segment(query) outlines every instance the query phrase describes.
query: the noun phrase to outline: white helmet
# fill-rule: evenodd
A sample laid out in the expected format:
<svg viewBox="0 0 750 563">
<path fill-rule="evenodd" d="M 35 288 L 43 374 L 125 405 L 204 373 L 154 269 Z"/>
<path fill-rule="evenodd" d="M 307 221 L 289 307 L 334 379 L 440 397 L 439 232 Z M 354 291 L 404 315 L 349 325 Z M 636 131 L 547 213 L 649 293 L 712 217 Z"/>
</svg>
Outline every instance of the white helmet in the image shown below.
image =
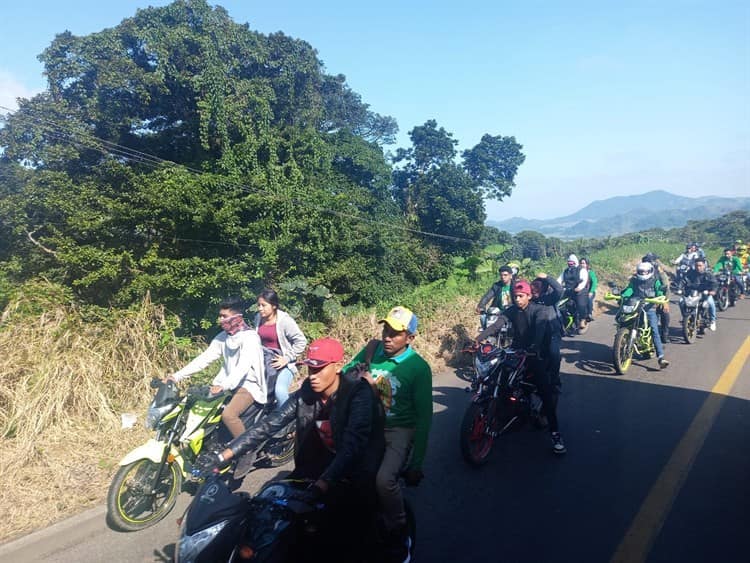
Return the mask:
<svg viewBox="0 0 750 563">
<path fill-rule="evenodd" d="M 636 271 L 637 278 L 642 281 L 648 280 L 652 278 L 654 274 L 654 268 L 652 263 L 646 262 L 642 262 L 638 264 Z"/>
</svg>

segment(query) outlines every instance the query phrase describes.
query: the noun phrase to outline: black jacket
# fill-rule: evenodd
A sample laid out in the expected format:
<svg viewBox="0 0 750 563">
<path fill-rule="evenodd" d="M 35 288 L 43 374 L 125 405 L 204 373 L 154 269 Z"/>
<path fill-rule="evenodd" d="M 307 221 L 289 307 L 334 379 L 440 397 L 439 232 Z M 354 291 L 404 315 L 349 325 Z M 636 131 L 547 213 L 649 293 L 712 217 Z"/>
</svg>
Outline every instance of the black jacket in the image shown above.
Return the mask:
<svg viewBox="0 0 750 563">
<path fill-rule="evenodd" d="M 320 460 L 307 458 L 316 448 L 307 447 L 311 440 L 318 440 L 316 418 L 324 407 L 318 396 L 312 389 L 308 380 L 304 381 L 300 389 L 291 395 L 282 407 L 232 441 L 228 447 L 237 456 L 254 449 L 296 419 L 295 454 L 295 472 L 303 473 L 312 478 L 320 478 L 330 482 L 346 480 L 357 481 L 374 479 L 383 456 L 385 447 L 384 432 L 384 414 L 381 401 L 375 397 L 372 387 L 365 380 L 353 375 L 343 374 L 337 391 L 331 398 L 332 403 L 330 415 L 335 454 L 320 475 L 309 475 L 304 467 L 319 467 Z"/>
<path fill-rule="evenodd" d="M 701 291 L 716 291 L 718 287 L 718 282 L 712 273 L 707 270 L 700 274 L 697 270 L 689 270 L 686 274 L 685 278 L 683 282 L 683 287 L 690 289 L 695 289 Z"/>
<path fill-rule="evenodd" d="M 522 310 L 517 305 L 513 305 L 502 312 L 497 321 L 488 327 L 477 336 L 477 341 L 481 341 L 500 332 L 501 328 L 510 320 L 513 327 L 513 335 L 512 348 L 527 350 L 534 349 L 541 352 L 546 324 L 545 313 L 545 306 L 530 302 L 526 308 Z"/>
<path fill-rule="evenodd" d="M 557 280 L 551 277 L 543 278 L 543 291 L 539 297 L 533 300 L 533 303 L 544 306 L 540 313 L 540 317 L 549 323 L 550 334 L 559 335 L 562 329 L 562 324 L 557 306 L 558 303 L 562 297 L 564 292 L 563 288 Z"/>
</svg>

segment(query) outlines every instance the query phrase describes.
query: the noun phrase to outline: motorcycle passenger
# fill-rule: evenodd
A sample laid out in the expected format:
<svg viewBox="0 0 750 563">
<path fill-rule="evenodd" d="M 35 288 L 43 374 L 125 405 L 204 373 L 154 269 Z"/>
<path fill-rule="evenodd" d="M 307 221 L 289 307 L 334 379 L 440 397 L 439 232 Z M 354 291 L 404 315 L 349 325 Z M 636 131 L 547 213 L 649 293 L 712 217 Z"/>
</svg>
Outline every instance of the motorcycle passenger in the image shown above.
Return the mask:
<svg viewBox="0 0 750 563">
<path fill-rule="evenodd" d="M 743 269 L 747 269 L 750 265 L 750 254 L 748 251 L 748 246 L 741 241 L 743 240 L 737 240 L 734 245 L 735 254 L 740 260 L 741 265 Z"/>
<path fill-rule="evenodd" d="M 514 327 L 513 348 L 535 352 L 537 356 L 531 359 L 530 365 L 537 387 L 538 393 L 542 400 L 542 411 L 548 421 L 553 454 L 566 454 L 566 449 L 559 430 L 559 423 L 556 411 L 559 393 L 553 382 L 554 364 L 553 352 L 550 348 L 552 323 L 548 321 L 549 317 L 546 305 L 531 302 L 532 287 L 527 281 L 519 281 L 514 286 L 514 305 L 503 312 L 498 320 L 478 335 L 476 341 L 481 342 L 498 333 L 509 319 Z"/>
<path fill-rule="evenodd" d="M 725 267 L 731 272 L 732 278 L 737 285 L 740 297 L 743 298 L 744 284 L 742 279 L 743 271 L 741 260 L 736 256 L 735 256 L 732 248 L 724 248 L 724 255 L 718 260 L 713 268 L 713 272 L 716 273 L 723 271 Z"/>
<path fill-rule="evenodd" d="M 646 262 L 651 263 L 654 267 L 654 275 L 661 283 L 664 296 L 669 296 L 669 285 L 668 280 L 658 256 L 651 251 L 642 257 L 642 262 Z M 670 314 L 669 303 L 657 306 L 657 313 L 660 317 L 663 331 L 661 336 L 662 338 L 662 343 L 667 344 L 668 327 L 670 326 Z"/>
<path fill-rule="evenodd" d="M 247 325 L 243 317 L 244 301 L 237 297 L 233 297 L 219 303 L 219 324 L 223 330 L 212 340 L 208 348 L 183 368 L 168 376 L 166 380 L 178 382 L 206 368 L 215 361 L 221 359 L 223 364 L 211 384 L 210 390 L 213 395 L 225 391 L 234 391 L 233 396 L 222 412 L 221 419 L 234 438 L 246 431 L 240 416 L 254 401 L 264 405 L 267 400 L 267 386 L 264 368 L 264 360 L 260 339 L 257 332 Z"/>
<path fill-rule="evenodd" d="M 491 307 L 497 307 L 502 311 L 513 304 L 512 295 L 512 282 L 513 276 L 511 267 L 506 265 L 499 268 L 499 275 L 500 277 L 482 297 L 479 302 L 476 308 L 476 313 L 481 314 L 480 321 L 482 327 L 486 328 L 486 314 L 482 312 Z"/>
<path fill-rule="evenodd" d="M 587 258 L 583 257 L 579 260 L 581 267 L 586 269 L 589 277 L 589 281 L 586 289 L 588 302 L 586 320 L 589 322 L 593 321 L 593 308 L 596 291 L 598 284 L 598 278 L 595 271 L 592 268 Z"/>
<path fill-rule="evenodd" d="M 418 317 L 406 307 L 398 306 L 390 310 L 387 316 L 379 321 L 382 325 L 382 340 L 371 340 L 351 361 L 344 369 L 361 362 L 370 366 L 365 376 L 381 399 L 386 413 L 385 430 L 385 453 L 376 477 L 376 487 L 391 560 L 400 562 L 407 559 L 409 550 L 405 507 L 398 475 L 403 474 L 406 485 L 417 486 L 423 477 L 422 467 L 425 456 L 432 418 L 432 373 L 429 365 L 412 347 L 418 324 Z"/>
<path fill-rule="evenodd" d="M 692 290 L 707 291 L 708 293 L 706 300 L 708 304 L 710 319 L 710 324 L 709 328 L 712 332 L 716 330 L 716 305 L 713 297 L 716 293 L 718 285 L 717 281 L 711 272 L 707 270 L 706 262 L 705 258 L 697 258 L 695 264 L 695 270 L 690 270 L 686 276 L 683 286 L 686 291 Z"/>
<path fill-rule="evenodd" d="M 296 359 L 304 350 L 307 344 L 307 339 L 293 318 L 286 312 L 279 308 L 279 296 L 273 289 L 264 289 L 257 297 L 258 312 L 255 317 L 254 323 L 264 348 L 272 352 L 270 367 L 276 371 L 276 377 L 274 392 L 277 403 L 277 409 L 281 407 L 289 397 L 289 388 L 297 371 L 296 364 Z"/>
<path fill-rule="evenodd" d="M 649 262 L 642 262 L 637 265 L 636 275 L 631 277 L 630 283 L 621 295 L 624 300 L 632 296 L 642 299 L 658 297 L 664 295 L 664 292 L 661 280 L 654 275 L 655 270 L 653 265 Z M 644 308 L 651 328 L 653 341 L 657 356 L 659 367 L 663 369 L 669 366 L 669 362 L 664 357 L 664 352 L 657 315 L 653 304 L 647 304 Z"/>
<path fill-rule="evenodd" d="M 541 314 L 547 325 L 546 339 L 543 348 L 548 349 L 550 354 L 550 381 L 554 389 L 559 393 L 561 386 L 560 373 L 561 355 L 560 350 L 563 331 L 562 323 L 557 305 L 563 294 L 562 286 L 553 278 L 544 273 L 539 273 L 535 279 L 531 282 L 532 302 L 544 307 Z"/>
<path fill-rule="evenodd" d="M 587 321 L 586 321 L 588 306 L 588 294 L 586 290 L 589 280 L 588 271 L 580 266 L 579 261 L 574 253 L 568 256 L 567 267 L 560 275 L 557 281 L 563 286 L 566 296 L 573 300 L 576 306 L 576 313 L 579 325 L 579 329 L 585 329 Z"/>
<path fill-rule="evenodd" d="M 344 353 L 342 344 L 334 338 L 320 338 L 311 342 L 304 364 L 308 366 L 309 375 L 298 390 L 292 393 L 284 405 L 230 443 L 221 453 L 201 454 L 197 464 L 204 472 L 225 465 L 227 461 L 254 449 L 296 419 L 296 430 L 294 461 L 296 466 L 288 479 L 314 479 L 314 484 L 306 490 L 310 500 L 323 499 L 331 512 L 331 529 L 335 531 L 336 543 L 320 559 L 328 561 L 352 561 L 357 546 L 351 544 L 363 535 L 356 530 L 362 528 L 362 513 L 371 518 L 374 514 L 376 502 L 374 480 L 384 452 L 384 420 L 382 407 L 369 384 L 357 375 L 342 372 Z"/>
</svg>

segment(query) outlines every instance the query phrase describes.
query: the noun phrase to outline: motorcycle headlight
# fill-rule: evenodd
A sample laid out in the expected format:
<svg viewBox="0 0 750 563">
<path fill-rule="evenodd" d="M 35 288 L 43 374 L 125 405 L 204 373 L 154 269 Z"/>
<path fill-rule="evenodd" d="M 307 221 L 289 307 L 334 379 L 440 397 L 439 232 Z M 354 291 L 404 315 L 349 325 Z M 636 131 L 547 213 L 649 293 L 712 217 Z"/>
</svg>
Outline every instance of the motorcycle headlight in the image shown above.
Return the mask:
<svg viewBox="0 0 750 563">
<path fill-rule="evenodd" d="M 192 535 L 182 535 L 176 547 L 175 560 L 176 563 L 190 563 L 194 561 L 204 548 L 208 544 L 218 535 L 229 522 L 229 520 L 225 520 L 215 524 Z"/>
<path fill-rule="evenodd" d="M 489 373 L 491 369 L 497 362 L 499 358 L 494 358 L 488 362 L 483 362 L 476 360 L 475 366 L 478 376 L 482 378 L 486 377 Z"/>
<path fill-rule="evenodd" d="M 150 430 L 155 429 L 162 417 L 173 409 L 175 405 L 169 404 L 158 407 L 151 406 L 148 410 L 146 416 L 144 423 L 146 429 Z"/>
</svg>

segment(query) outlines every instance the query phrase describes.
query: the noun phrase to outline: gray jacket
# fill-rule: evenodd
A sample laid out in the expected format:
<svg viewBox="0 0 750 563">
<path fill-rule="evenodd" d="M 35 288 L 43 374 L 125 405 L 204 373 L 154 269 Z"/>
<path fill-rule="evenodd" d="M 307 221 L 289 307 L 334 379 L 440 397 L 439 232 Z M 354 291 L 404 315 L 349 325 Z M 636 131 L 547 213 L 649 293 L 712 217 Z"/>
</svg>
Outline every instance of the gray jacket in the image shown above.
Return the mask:
<svg viewBox="0 0 750 563">
<path fill-rule="evenodd" d="M 276 331 L 277 337 L 281 347 L 281 355 L 289 360 L 288 366 L 293 372 L 297 372 L 295 361 L 304 351 L 307 344 L 307 339 L 293 318 L 287 313 L 277 308 Z M 259 313 L 255 315 L 254 322 L 256 329 L 260 327 L 263 323 Z"/>
</svg>

